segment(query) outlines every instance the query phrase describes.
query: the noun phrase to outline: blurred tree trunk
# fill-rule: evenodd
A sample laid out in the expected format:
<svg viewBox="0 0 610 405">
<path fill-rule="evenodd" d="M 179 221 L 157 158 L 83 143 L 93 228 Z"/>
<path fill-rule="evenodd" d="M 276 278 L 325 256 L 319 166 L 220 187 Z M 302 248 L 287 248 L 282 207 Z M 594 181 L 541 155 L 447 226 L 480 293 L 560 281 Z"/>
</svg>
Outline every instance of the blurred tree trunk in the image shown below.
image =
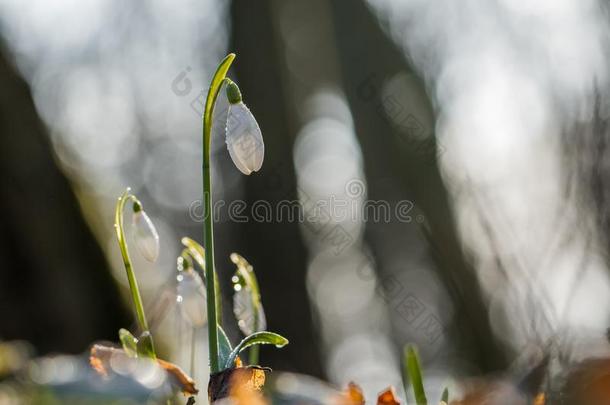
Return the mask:
<svg viewBox="0 0 610 405">
<path fill-rule="evenodd" d="M 452 325 L 447 326 L 451 341 L 457 341 L 460 355 L 485 371 L 499 370 L 507 365 L 506 354 L 492 332 L 488 316 L 487 305 L 474 270 L 463 254 L 450 206 L 449 198 L 438 169 L 437 160 L 437 146 L 442 154 L 442 145 L 437 145 L 434 132 L 435 119 L 433 110 L 423 85 L 403 55 L 383 33 L 380 26 L 363 1 L 339 0 L 332 2 L 338 47 L 345 87 L 364 154 L 369 200 L 388 200 L 397 197 L 394 185 L 399 187 L 425 216 L 425 237 L 413 226 L 403 227 L 403 232 L 411 233 L 409 241 L 420 249 L 412 254 L 417 255 L 424 251 L 424 261 L 432 259 L 440 277 L 450 295 L 455 312 Z M 387 224 L 368 224 L 367 234 L 382 272 L 388 270 L 383 257 L 398 249 L 413 249 L 409 246 L 398 246 L 380 237 L 387 229 Z"/>
<path fill-rule="evenodd" d="M 278 49 L 277 26 L 272 10 L 272 2 L 235 0 L 232 6 L 232 49 L 238 56 L 235 70 L 244 99 L 257 118 L 265 138 L 265 162 L 260 172 L 248 177 L 246 181 L 246 202 L 250 208 L 255 201 L 266 201 L 274 208 L 282 200 L 298 200 L 292 155 L 296 126 L 283 83 L 285 65 L 283 55 Z M 235 248 L 246 256 L 255 267 L 259 279 L 270 330 L 276 331 L 290 338 L 290 344 L 281 350 L 262 348 L 262 364 L 285 370 L 294 370 L 316 376 L 323 376 L 317 337 L 313 326 L 311 309 L 306 289 L 307 254 L 301 236 L 298 222 L 250 221 L 240 225 L 241 239 Z M 281 329 L 274 328 L 274 320 L 282 325 Z"/>
<path fill-rule="evenodd" d="M 111 278 L 104 255 L 82 217 L 79 206 L 67 180 L 56 164 L 46 130 L 38 116 L 28 87 L 11 65 L 4 49 L 0 49 L 0 79 L 2 90 L 0 98 L 0 269 L 0 340 L 24 339 L 30 341 L 42 353 L 58 351 L 75 353 L 85 350 L 91 342 L 97 339 L 115 339 L 118 327 L 130 324 L 117 289 Z"/>
</svg>

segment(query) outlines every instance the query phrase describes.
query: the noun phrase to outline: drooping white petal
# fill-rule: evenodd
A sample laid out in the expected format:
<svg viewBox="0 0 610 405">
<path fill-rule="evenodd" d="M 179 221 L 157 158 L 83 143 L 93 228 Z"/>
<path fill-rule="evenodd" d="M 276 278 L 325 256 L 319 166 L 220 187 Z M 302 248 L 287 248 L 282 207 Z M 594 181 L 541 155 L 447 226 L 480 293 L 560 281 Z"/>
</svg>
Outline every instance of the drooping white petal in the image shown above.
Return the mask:
<svg viewBox="0 0 610 405">
<path fill-rule="evenodd" d="M 246 287 L 241 287 L 234 292 L 233 301 L 233 311 L 238 323 L 238 325 L 243 334 L 247 336 L 255 332 L 266 330 L 266 318 L 262 303 L 259 305 L 257 317 L 255 315 L 255 311 L 251 296 L 251 291 Z"/>
<path fill-rule="evenodd" d="M 133 213 L 133 219 L 134 237 L 136 246 L 141 255 L 147 260 L 154 263 L 157 259 L 159 254 L 159 236 L 154 225 L 146 213 L 143 210 Z"/>
<path fill-rule="evenodd" d="M 194 271 L 190 270 L 181 272 L 178 276 L 178 283 L 177 287 L 178 301 L 180 305 L 182 314 L 194 327 L 203 327 L 207 322 L 207 317 L 206 294 L 205 287 L 200 276 Z"/>
<path fill-rule="evenodd" d="M 229 153 L 236 167 L 243 173 L 247 175 L 259 170 L 262 165 L 264 157 L 264 144 L 260 128 L 254 117 L 248 108 L 241 102 L 230 105 L 227 117 L 226 134 L 226 142 Z"/>
</svg>

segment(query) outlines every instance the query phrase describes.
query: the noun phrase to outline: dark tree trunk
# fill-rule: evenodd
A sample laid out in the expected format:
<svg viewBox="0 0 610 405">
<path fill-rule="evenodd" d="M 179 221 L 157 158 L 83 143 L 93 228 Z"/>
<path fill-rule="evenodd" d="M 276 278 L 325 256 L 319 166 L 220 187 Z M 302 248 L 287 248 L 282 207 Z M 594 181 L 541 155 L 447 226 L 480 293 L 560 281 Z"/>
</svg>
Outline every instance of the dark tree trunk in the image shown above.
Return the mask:
<svg viewBox="0 0 610 405">
<path fill-rule="evenodd" d="M 59 351 L 75 353 L 86 350 L 89 344 L 96 339 L 115 339 L 118 328 L 130 324 L 115 284 L 112 280 L 105 257 L 81 215 L 80 207 L 67 179 L 57 166 L 45 128 L 38 116 L 28 86 L 16 72 L 2 48 L 0 52 L 0 78 L 2 90 L 0 98 L 0 269 L 0 340 L 24 339 L 30 341 L 40 353 Z"/>
<path fill-rule="evenodd" d="M 274 31 L 277 21 L 273 20 L 271 5 L 268 1 L 233 1 L 232 12 L 233 36 L 232 49 L 240 58 L 234 68 L 245 100 L 257 118 L 265 139 L 265 160 L 262 170 L 246 179 L 246 198 L 249 208 L 256 201 L 265 201 L 276 207 L 278 202 L 284 200 L 297 200 L 295 175 L 292 161 L 293 135 L 296 131 L 282 82 L 284 64 L 281 52 L 277 48 L 278 40 Z M 262 364 L 285 370 L 294 370 L 316 376 L 323 376 L 319 350 L 305 283 L 307 256 L 297 222 L 250 222 L 239 225 L 241 238 L 235 248 L 251 261 L 259 278 L 270 330 L 278 332 L 290 338 L 290 344 L 281 350 L 262 348 Z M 282 325 L 281 329 L 274 328 L 275 324 Z"/>
</svg>

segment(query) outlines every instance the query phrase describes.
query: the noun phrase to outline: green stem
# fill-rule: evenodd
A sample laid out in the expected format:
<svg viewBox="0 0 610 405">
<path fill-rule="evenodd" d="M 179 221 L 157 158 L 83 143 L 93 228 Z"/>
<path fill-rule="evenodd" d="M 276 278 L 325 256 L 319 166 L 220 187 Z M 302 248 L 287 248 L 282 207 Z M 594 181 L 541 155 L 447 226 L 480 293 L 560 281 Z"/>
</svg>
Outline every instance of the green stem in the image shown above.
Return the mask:
<svg viewBox="0 0 610 405">
<path fill-rule="evenodd" d="M 210 365 L 210 372 L 213 373 L 220 371 L 218 357 L 218 341 L 217 320 L 216 303 L 214 287 L 215 276 L 213 271 L 214 267 L 214 263 L 213 226 L 213 220 L 211 214 L 211 179 L 209 167 L 204 164 L 203 176 L 204 176 L 203 184 L 204 190 L 204 233 L 205 257 L 206 267 L 205 271 L 206 275 L 206 290 L 208 325 L 209 355 Z M 204 161 L 206 155 L 204 151 Z"/>
<path fill-rule="evenodd" d="M 211 172 L 210 168 L 211 134 L 214 107 L 223 81 L 235 55 L 230 53 L 223 60 L 218 67 L 213 77 L 208 91 L 203 118 L 203 194 L 204 204 L 203 208 L 204 220 L 204 231 L 203 238 L 205 250 L 205 263 L 207 302 L 209 345 L 209 357 L 211 374 L 220 371 L 218 347 L 218 337 L 215 284 L 214 263 L 213 228 L 212 195 Z"/>
<path fill-rule="evenodd" d="M 128 249 L 124 231 L 124 207 L 129 200 L 141 205 L 138 199 L 131 193 L 128 187 L 123 194 L 119 198 L 116 205 L 115 214 L 115 229 L 123 261 L 126 271 L 127 277 L 139 327 L 142 333 L 149 330 L 144 311 L 144 307 L 133 268 Z M 153 356 L 155 354 L 153 347 Z"/>
<path fill-rule="evenodd" d="M 252 346 L 249 350 L 249 365 L 258 365 L 259 360 L 260 346 Z"/>
</svg>

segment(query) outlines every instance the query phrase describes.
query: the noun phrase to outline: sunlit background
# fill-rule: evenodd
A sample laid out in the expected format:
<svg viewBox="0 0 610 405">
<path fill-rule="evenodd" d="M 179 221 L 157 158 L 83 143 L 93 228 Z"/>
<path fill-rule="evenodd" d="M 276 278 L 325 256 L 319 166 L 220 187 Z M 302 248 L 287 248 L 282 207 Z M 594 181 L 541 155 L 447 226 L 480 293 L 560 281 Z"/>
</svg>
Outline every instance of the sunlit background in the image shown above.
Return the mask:
<svg viewBox="0 0 610 405">
<path fill-rule="evenodd" d="M 268 202 L 271 208 L 286 200 L 301 202 L 307 220 L 237 221 L 221 206 L 215 227 L 217 264 L 222 284 L 226 330 L 234 341 L 242 337 L 233 319 L 230 252 L 239 252 L 250 261 L 259 277 L 268 326 L 292 340 L 284 350 L 262 349 L 261 365 L 320 378 L 340 388 L 356 380 L 370 399 L 389 384 L 401 388 L 401 352 L 407 342 L 418 346 L 427 375 L 426 384 L 434 398 L 456 378 L 508 370 L 520 373 L 519 366 L 549 347 L 557 354 L 556 371 L 569 361 L 609 353 L 605 332 L 610 324 L 608 140 L 610 31 L 607 5 L 599 0 L 531 2 L 520 0 L 450 2 L 446 0 L 286 1 L 157 0 L 134 3 L 109 0 L 1 1 L 0 32 L 2 40 L 0 124 L 1 230 L 0 340 L 27 340 L 36 355 L 85 353 L 95 340 L 116 340 L 117 328 L 134 326 L 126 279 L 113 228 L 114 203 L 127 186 L 140 198 L 160 233 L 161 255 L 154 265 L 134 255 L 136 272 L 163 356 L 192 373 L 202 388 L 207 382 L 207 333 L 186 323 L 176 305 L 175 278 L 181 236 L 201 241 L 201 114 L 208 83 L 219 60 L 230 51 L 238 54 L 230 75 L 240 86 L 246 103 L 257 118 L 265 140 L 265 162 L 261 171 L 246 178 L 231 163 L 221 134 L 226 118 L 226 100 L 221 99 L 214 127 L 213 177 L 215 201 Z M 391 207 L 389 219 L 365 215 L 370 204 Z M 317 210 L 315 201 L 348 201 L 342 216 L 332 206 Z M 50 377 L 39 369 L 34 377 L 45 383 Z M 404 219 L 396 218 L 400 203 Z"/>
</svg>

